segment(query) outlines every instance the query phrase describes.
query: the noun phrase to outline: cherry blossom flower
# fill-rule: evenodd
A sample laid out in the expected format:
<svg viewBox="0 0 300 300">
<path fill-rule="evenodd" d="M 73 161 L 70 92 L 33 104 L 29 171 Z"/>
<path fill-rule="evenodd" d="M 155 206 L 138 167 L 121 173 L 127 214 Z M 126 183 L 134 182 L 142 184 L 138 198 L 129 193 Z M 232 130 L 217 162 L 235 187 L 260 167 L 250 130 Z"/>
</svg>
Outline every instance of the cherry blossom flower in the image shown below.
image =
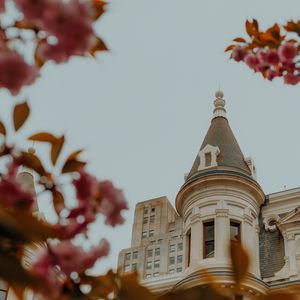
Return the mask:
<svg viewBox="0 0 300 300">
<path fill-rule="evenodd" d="M 4 52 L 0 52 L 0 88 L 7 88 L 13 95 L 17 95 L 23 86 L 32 84 L 35 80 L 38 74 L 37 69 L 33 66 L 29 65 L 25 62 L 23 57 L 16 52 L 10 51 L 6 51 Z"/>
<path fill-rule="evenodd" d="M 257 69 L 259 65 L 259 61 L 255 54 L 251 53 L 250 53 L 245 56 L 244 61 L 251 69 L 257 70 Z"/>
<path fill-rule="evenodd" d="M 73 183 L 75 187 L 76 191 L 76 196 L 79 201 L 86 201 L 91 198 L 95 196 L 98 192 L 98 184 L 97 179 L 93 176 L 84 171 L 81 171 L 79 175 L 80 175 L 78 179 L 73 180 Z"/>
<path fill-rule="evenodd" d="M 287 73 L 284 77 L 284 83 L 291 85 L 295 85 L 300 82 L 300 75 L 298 74 L 299 75 L 295 75 L 292 73 Z"/>
<path fill-rule="evenodd" d="M 246 48 L 241 47 L 237 47 L 232 51 L 231 58 L 238 62 L 243 60 L 244 58 L 247 54 L 247 50 L 244 49 Z"/>
<path fill-rule="evenodd" d="M 267 62 L 267 54 L 264 49 L 259 49 L 256 54 L 256 56 L 260 64 L 266 64 Z"/>
<path fill-rule="evenodd" d="M 99 183 L 99 190 L 101 198 L 100 210 L 99 211 L 104 214 L 106 218 L 105 223 L 109 225 L 114 226 L 118 224 L 121 224 L 125 221 L 121 215 L 121 210 L 129 209 L 126 202 L 122 191 L 114 187 L 111 181 L 103 181 Z"/>
<path fill-rule="evenodd" d="M 281 73 L 279 72 L 273 71 L 275 70 L 268 69 L 266 72 L 266 79 L 270 81 L 271 81 L 276 77 L 282 76 L 281 75 Z"/>
<path fill-rule="evenodd" d="M 5 0 L 0 0 L 0 13 L 6 12 L 5 11 Z"/>
<path fill-rule="evenodd" d="M 277 65 L 280 61 L 279 55 L 277 51 L 275 49 L 271 49 L 266 52 L 266 57 L 265 62 L 269 64 L 270 65 Z"/>
<path fill-rule="evenodd" d="M 278 50 L 278 53 L 281 61 L 287 63 L 292 63 L 297 54 L 297 47 L 292 43 L 287 43 L 282 45 L 281 45 Z"/>
<path fill-rule="evenodd" d="M 3 180 L 0 183 L 0 204 L 8 208 L 25 209 L 27 210 L 33 207 L 34 201 L 35 203 L 34 196 L 31 192 L 27 191 L 22 187 L 21 183 L 14 178 L 11 178 Z"/>
</svg>

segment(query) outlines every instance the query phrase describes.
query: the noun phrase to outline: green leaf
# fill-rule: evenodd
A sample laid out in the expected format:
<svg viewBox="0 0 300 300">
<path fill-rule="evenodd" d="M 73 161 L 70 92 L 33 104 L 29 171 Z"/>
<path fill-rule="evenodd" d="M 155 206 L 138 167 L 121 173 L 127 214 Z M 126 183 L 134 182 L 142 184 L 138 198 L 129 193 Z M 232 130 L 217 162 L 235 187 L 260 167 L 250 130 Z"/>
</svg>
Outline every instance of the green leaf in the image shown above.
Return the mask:
<svg viewBox="0 0 300 300">
<path fill-rule="evenodd" d="M 30 109 L 26 101 L 25 103 L 18 104 L 14 107 L 13 116 L 14 127 L 16 131 L 20 129 L 26 121 L 30 113 Z"/>
</svg>

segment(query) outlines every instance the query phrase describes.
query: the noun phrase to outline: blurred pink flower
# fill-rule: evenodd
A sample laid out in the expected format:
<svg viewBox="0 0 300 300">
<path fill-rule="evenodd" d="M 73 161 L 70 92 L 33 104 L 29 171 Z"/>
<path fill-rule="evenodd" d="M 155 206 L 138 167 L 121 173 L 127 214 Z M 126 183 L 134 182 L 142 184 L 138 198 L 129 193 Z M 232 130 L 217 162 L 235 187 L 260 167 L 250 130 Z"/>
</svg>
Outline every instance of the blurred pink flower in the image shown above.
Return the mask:
<svg viewBox="0 0 300 300">
<path fill-rule="evenodd" d="M 5 12 L 5 0 L 0 0 L 0 13 Z"/>
<path fill-rule="evenodd" d="M 266 57 L 265 61 L 270 65 L 277 65 L 280 61 L 279 55 L 277 51 L 275 49 L 271 49 L 266 52 Z"/>
<path fill-rule="evenodd" d="M 24 209 L 28 210 L 28 209 L 32 208 L 33 205 L 35 200 L 34 199 L 34 195 L 28 191 L 24 190 L 20 182 L 19 182 L 14 178 L 7 178 L 9 179 L 2 180 L 0 183 L 0 203 L 4 206 L 9 208 Z"/>
<path fill-rule="evenodd" d="M 288 43 L 281 45 L 278 50 L 278 52 L 281 62 L 290 63 L 293 61 L 297 54 L 297 47 L 292 43 Z"/>
<path fill-rule="evenodd" d="M 110 181 L 100 181 L 99 184 L 99 191 L 101 199 L 101 203 L 100 206 L 99 211 L 104 214 L 106 218 L 105 223 L 109 225 L 114 226 L 118 224 L 121 224 L 125 221 L 121 215 L 121 211 L 129 208 L 128 207 L 125 198 L 122 191 L 120 189 L 116 189 Z"/>
<path fill-rule="evenodd" d="M 273 70 L 270 69 L 266 71 L 266 79 L 270 81 L 271 81 L 276 77 L 277 77 L 281 76 L 280 72 L 277 72 Z"/>
<path fill-rule="evenodd" d="M 73 183 L 75 187 L 76 191 L 76 196 L 79 201 L 88 201 L 90 198 L 95 197 L 98 192 L 98 184 L 97 179 L 93 176 L 84 171 L 81 171 L 79 175 L 81 176 L 77 179 L 73 180 Z"/>
<path fill-rule="evenodd" d="M 298 84 L 300 80 L 300 75 L 298 74 L 299 75 L 295 75 L 292 73 L 287 73 L 284 77 L 284 82 L 285 84 L 294 85 Z"/>
<path fill-rule="evenodd" d="M 251 69 L 257 70 L 258 67 L 260 63 L 258 59 L 255 54 L 251 53 L 250 53 L 245 56 L 244 61 Z"/>
<path fill-rule="evenodd" d="M 57 39 L 57 43 L 51 44 L 45 41 L 39 48 L 39 55 L 44 59 L 51 59 L 58 63 L 66 61 L 71 55 L 84 55 L 89 50 L 93 43 L 95 36 L 92 27 L 92 22 L 93 24 L 91 7 L 86 3 L 75 0 L 71 0 L 65 3 L 61 2 L 57 3 L 45 12 L 43 19 L 43 26 L 44 30 Z"/>
<path fill-rule="evenodd" d="M 247 50 L 244 48 L 239 46 L 235 48 L 234 48 L 231 54 L 231 58 L 238 62 L 243 60 L 244 58 L 247 54 Z"/>
<path fill-rule="evenodd" d="M 13 95 L 17 95 L 23 86 L 32 84 L 35 80 L 38 74 L 37 69 L 33 66 L 29 65 L 25 62 L 23 57 L 16 52 L 9 51 L 5 51 L 0 53 L 0 88 L 7 88 Z"/>
<path fill-rule="evenodd" d="M 264 49 L 260 49 L 256 52 L 256 56 L 260 64 L 266 64 L 267 62 L 267 54 Z"/>
</svg>

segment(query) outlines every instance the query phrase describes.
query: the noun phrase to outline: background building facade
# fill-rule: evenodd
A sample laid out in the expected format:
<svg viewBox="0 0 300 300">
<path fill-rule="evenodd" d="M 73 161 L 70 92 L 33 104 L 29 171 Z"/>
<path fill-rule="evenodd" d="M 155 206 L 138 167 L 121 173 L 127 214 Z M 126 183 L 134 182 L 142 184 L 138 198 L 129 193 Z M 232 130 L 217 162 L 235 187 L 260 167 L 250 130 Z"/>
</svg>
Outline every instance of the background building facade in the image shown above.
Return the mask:
<svg viewBox="0 0 300 300">
<path fill-rule="evenodd" d="M 135 210 L 131 247 L 123 250 L 119 253 L 118 268 L 125 273 L 137 270 L 144 285 L 157 292 L 180 289 L 205 284 L 202 270 L 207 270 L 213 275 L 221 288 L 228 289 L 233 288 L 232 271 L 229 250 L 229 241 L 240 241 L 248 252 L 251 260 L 248 275 L 243 283 L 244 297 L 246 299 L 263 294 L 271 290 L 290 290 L 300 283 L 300 206 L 300 188 L 265 195 L 256 178 L 256 169 L 252 159 L 244 157 L 227 120 L 223 93 L 218 90 L 214 104 L 215 108 L 210 126 L 190 171 L 185 177 L 185 181 L 176 196 L 176 211 L 166 197 L 162 197 L 138 203 Z"/>
</svg>

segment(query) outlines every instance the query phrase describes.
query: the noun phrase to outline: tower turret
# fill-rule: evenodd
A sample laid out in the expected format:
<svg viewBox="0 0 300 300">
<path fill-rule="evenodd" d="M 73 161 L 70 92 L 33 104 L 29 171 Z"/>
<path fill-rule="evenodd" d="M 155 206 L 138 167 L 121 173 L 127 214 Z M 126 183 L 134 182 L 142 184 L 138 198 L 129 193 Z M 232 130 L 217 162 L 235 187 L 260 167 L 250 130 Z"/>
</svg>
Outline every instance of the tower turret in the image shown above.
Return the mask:
<svg viewBox="0 0 300 300">
<path fill-rule="evenodd" d="M 246 288 L 263 292 L 263 285 L 253 278 L 260 278 L 259 267 L 259 252 L 258 219 L 260 208 L 266 196 L 255 178 L 255 170 L 252 160 L 245 158 L 229 125 L 226 114 L 224 95 L 222 91 L 217 91 L 215 95 L 213 115 L 210 126 L 190 171 L 176 198 L 176 209 L 183 219 L 184 225 L 186 260 L 186 278 L 179 283 L 177 287 L 186 287 L 201 284 L 201 270 L 205 269 L 215 275 L 220 283 L 229 284 L 232 280 L 232 272 L 229 251 L 230 241 L 240 241 L 249 253 L 251 262 L 249 271 L 251 275 L 247 279 Z"/>
</svg>

